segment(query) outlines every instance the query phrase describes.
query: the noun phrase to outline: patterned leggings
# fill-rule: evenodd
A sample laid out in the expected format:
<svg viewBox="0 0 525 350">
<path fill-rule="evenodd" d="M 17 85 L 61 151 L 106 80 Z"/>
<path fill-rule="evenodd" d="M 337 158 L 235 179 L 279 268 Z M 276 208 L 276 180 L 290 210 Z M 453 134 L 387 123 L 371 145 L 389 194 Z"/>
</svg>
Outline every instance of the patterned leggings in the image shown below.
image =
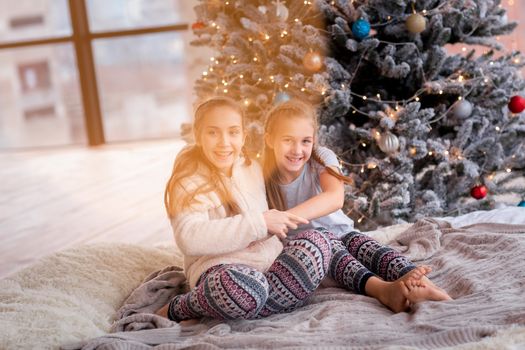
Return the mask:
<svg viewBox="0 0 525 350">
<path fill-rule="evenodd" d="M 365 286 L 368 279 L 374 275 L 386 281 L 393 281 L 399 278 L 416 267 L 409 259 L 401 255 L 396 251 L 388 246 L 384 246 L 372 238 L 357 231 L 353 231 L 340 238 L 337 237 L 323 228 L 316 228 L 330 238 L 332 245 L 332 259 L 330 263 L 329 274 L 336 282 L 348 289 L 357 293 L 365 295 Z"/>
<path fill-rule="evenodd" d="M 236 264 L 226 264 L 214 266 L 201 275 L 195 288 L 185 294 L 176 296 L 169 304 L 168 315 L 169 319 L 177 321 L 194 318 L 209 317 L 219 319 L 250 319 L 264 317 L 277 313 L 290 311 L 302 305 L 305 300 L 315 291 L 327 273 L 332 253 L 331 240 L 325 233 L 314 230 L 308 230 L 300 233 L 284 247 L 283 251 L 277 258 L 266 273 L 262 273 L 248 266 Z"/>
</svg>

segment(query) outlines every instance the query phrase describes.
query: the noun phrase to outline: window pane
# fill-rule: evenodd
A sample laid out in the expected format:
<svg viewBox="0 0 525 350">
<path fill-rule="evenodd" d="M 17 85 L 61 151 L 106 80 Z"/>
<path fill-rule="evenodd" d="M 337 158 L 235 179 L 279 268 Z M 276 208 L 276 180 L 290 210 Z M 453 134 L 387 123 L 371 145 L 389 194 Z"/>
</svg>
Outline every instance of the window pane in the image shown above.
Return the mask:
<svg viewBox="0 0 525 350">
<path fill-rule="evenodd" d="M 67 0 L 42 0 L 38 1 L 30 0 L 0 0 L 0 42 L 9 42 L 13 41 L 37 39 L 48 37 L 66 36 L 71 34 L 71 30 L 69 10 Z"/>
<path fill-rule="evenodd" d="M 94 51 L 98 84 L 103 116 L 106 141 L 117 141 L 147 138 L 170 137 L 179 134 L 180 124 L 188 121 L 188 101 L 192 91 L 185 75 L 183 34 L 174 32 L 107 39 L 94 40 Z"/>
<path fill-rule="evenodd" d="M 74 51 L 71 44 L 61 44 L 6 50 L 0 51 L 0 149 L 25 147 L 63 145 L 86 142 L 83 114 Z"/>
<path fill-rule="evenodd" d="M 129 29 L 139 27 L 146 27 L 157 26 L 182 23 L 183 19 L 182 6 L 182 0 L 113 0 L 109 1 L 105 0 L 87 0 L 87 4 L 90 26 L 91 31 L 96 32 L 100 31 Z"/>
</svg>

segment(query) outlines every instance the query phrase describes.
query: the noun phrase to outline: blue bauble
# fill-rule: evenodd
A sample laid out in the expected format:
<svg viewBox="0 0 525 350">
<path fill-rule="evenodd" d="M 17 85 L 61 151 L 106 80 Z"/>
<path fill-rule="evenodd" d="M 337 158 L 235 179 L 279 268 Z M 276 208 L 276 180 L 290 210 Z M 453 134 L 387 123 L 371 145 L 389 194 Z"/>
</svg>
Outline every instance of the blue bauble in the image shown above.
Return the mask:
<svg viewBox="0 0 525 350">
<path fill-rule="evenodd" d="M 285 92 L 278 92 L 275 97 L 273 102 L 275 106 L 276 105 L 290 100 L 290 96 Z"/>
<path fill-rule="evenodd" d="M 353 23 L 352 27 L 352 31 L 353 35 L 356 39 L 361 40 L 365 38 L 369 35 L 371 27 L 369 22 L 363 19 L 359 19 Z"/>
<path fill-rule="evenodd" d="M 525 207 L 525 200 L 522 200 L 518 205 L 518 207 Z"/>
</svg>

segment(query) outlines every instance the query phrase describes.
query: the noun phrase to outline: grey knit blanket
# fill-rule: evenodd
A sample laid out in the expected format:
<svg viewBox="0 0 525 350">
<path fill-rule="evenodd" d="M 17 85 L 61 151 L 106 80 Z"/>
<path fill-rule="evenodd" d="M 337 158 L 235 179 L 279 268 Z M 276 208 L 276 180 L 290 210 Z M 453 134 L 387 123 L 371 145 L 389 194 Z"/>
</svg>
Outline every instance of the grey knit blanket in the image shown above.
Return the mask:
<svg viewBox="0 0 525 350">
<path fill-rule="evenodd" d="M 231 321 L 203 320 L 197 325 L 183 326 L 151 314 L 174 294 L 184 291 L 184 284 L 181 272 L 176 268 L 168 268 L 150 275 L 125 303 L 118 315 L 119 320 L 114 325 L 114 333 L 77 344 L 68 345 L 63 349 L 114 349 L 249 348 L 287 349 L 300 348 L 337 348 L 370 349 L 400 348 L 407 349 L 434 349 L 479 341 L 509 327 L 525 326 L 525 225 L 477 224 L 460 228 L 452 228 L 448 222 L 423 218 L 401 234 L 390 244 L 419 264 L 429 264 L 434 268 L 429 277 L 448 292 L 454 300 L 445 302 L 423 302 L 414 306 L 410 312 L 394 314 L 373 298 L 354 294 L 339 288 L 320 289 L 310 299 L 307 305 L 291 313 L 274 315 L 264 319 Z"/>
</svg>

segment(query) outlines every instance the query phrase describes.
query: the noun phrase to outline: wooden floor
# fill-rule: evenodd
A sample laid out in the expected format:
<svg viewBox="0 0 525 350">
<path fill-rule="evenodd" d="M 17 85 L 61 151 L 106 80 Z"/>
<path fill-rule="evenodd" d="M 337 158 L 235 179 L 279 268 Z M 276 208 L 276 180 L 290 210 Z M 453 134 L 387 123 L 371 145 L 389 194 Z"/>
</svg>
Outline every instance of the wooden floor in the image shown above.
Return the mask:
<svg viewBox="0 0 525 350">
<path fill-rule="evenodd" d="M 174 157 L 185 143 L 175 140 L 101 146 L 94 148 L 79 147 L 34 151 L 0 153 L 0 278 L 34 262 L 41 257 L 76 244 L 106 241 L 113 241 L 151 245 L 172 240 L 171 228 L 165 214 L 163 203 L 164 186 L 169 176 Z"/>
</svg>

